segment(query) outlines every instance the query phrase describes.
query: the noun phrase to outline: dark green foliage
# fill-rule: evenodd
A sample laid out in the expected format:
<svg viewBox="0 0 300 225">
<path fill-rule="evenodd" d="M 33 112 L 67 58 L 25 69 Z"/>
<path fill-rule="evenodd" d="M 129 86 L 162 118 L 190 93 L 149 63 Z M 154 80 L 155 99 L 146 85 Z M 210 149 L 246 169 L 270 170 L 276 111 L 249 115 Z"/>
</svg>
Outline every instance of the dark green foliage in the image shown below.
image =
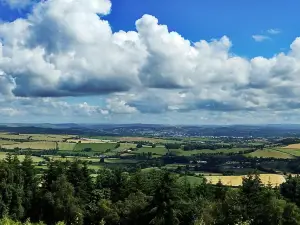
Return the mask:
<svg viewBox="0 0 300 225">
<path fill-rule="evenodd" d="M 181 146 L 181 144 L 175 143 L 166 143 L 165 146 L 166 149 L 179 149 Z"/>
<path fill-rule="evenodd" d="M 88 152 L 92 152 L 92 148 L 85 148 L 81 151 Z"/>
<path fill-rule="evenodd" d="M 136 146 L 136 148 L 142 148 L 143 147 L 142 143 L 138 143 Z"/>
<path fill-rule="evenodd" d="M 300 218 L 300 211 L 298 207 L 295 204 L 291 203 L 287 203 L 284 209 L 282 221 L 282 224 L 287 225 L 295 225 L 299 224 Z"/>
<path fill-rule="evenodd" d="M 161 170 L 136 171 L 129 173 L 117 168 L 112 170 L 106 168 L 99 170 L 95 177 L 91 175 L 86 163 L 80 161 L 68 162 L 50 161 L 47 169 L 42 176 L 37 174 L 30 157 L 26 156 L 24 161 L 20 162 L 16 156 L 8 155 L 6 159 L 0 162 L 0 217 L 9 224 L 16 223 L 6 218 L 21 222 L 15 224 L 27 224 L 24 222 L 29 219 L 35 223 L 42 221 L 46 224 L 53 225 L 61 221 L 68 225 L 97 225 L 101 224 L 112 225 L 137 225 L 141 224 L 186 225 L 194 224 L 209 225 L 235 225 L 240 224 L 263 225 L 300 225 L 300 210 L 297 205 L 299 205 L 300 177 L 289 177 L 286 182 L 278 189 L 274 189 L 268 186 L 263 186 L 257 174 L 253 174 L 244 179 L 242 187 L 236 188 L 225 187 L 220 181 L 217 185 L 208 184 L 203 177 L 203 183 L 191 184 L 186 176 L 179 179 L 178 175 Z"/>
<path fill-rule="evenodd" d="M 285 138 L 281 140 L 278 142 L 284 145 L 287 145 L 300 143 L 300 139 L 298 138 Z"/>
<path fill-rule="evenodd" d="M 180 223 L 179 219 L 180 213 L 178 207 L 180 204 L 180 197 L 178 188 L 176 184 L 175 178 L 168 173 L 165 173 L 160 181 L 160 183 L 154 191 L 153 199 L 150 204 L 150 213 L 153 218 L 151 219 L 150 224 L 165 225 L 176 225 Z"/>
<path fill-rule="evenodd" d="M 296 177 L 289 176 L 286 181 L 286 183 L 282 184 L 280 188 L 281 194 L 286 198 L 298 205 L 299 208 L 300 204 L 300 176 L 296 176 Z"/>
</svg>

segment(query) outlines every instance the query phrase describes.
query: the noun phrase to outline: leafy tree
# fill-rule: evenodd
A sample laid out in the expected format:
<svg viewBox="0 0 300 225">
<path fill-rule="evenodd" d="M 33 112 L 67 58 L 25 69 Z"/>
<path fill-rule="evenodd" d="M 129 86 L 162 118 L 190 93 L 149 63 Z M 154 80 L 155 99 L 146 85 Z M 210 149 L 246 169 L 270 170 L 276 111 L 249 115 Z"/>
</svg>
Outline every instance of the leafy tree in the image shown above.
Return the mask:
<svg viewBox="0 0 300 225">
<path fill-rule="evenodd" d="M 75 193 L 74 188 L 71 183 L 69 183 L 65 175 L 58 176 L 58 178 L 51 186 L 50 192 L 47 192 L 44 197 L 47 208 L 43 211 L 43 215 L 45 219 L 45 222 L 52 224 L 54 222 L 60 221 L 64 221 L 68 224 L 82 224 L 82 211 L 79 205 L 79 201 L 74 195 Z M 50 216 L 49 214 L 50 211 Z"/>
<path fill-rule="evenodd" d="M 216 199 L 223 200 L 225 199 L 226 193 L 228 190 L 228 188 L 222 184 L 221 180 L 219 180 L 219 181 L 214 188 L 214 194 Z"/>
<path fill-rule="evenodd" d="M 286 198 L 295 203 L 299 206 L 298 207 L 300 206 L 300 176 L 296 176 L 296 177 L 289 176 L 286 180 L 286 182 L 282 184 L 281 183 L 280 190 L 281 194 Z"/>
<path fill-rule="evenodd" d="M 21 162 L 21 167 L 23 172 L 24 180 L 23 188 L 24 192 L 24 198 L 25 214 L 31 216 L 29 217 L 34 216 L 35 206 L 37 203 L 35 199 L 35 196 L 39 195 L 38 190 L 39 179 L 38 179 L 31 156 L 27 155 L 26 155 L 22 163 Z"/>
<path fill-rule="evenodd" d="M 180 204 L 180 200 L 178 194 L 178 190 L 177 190 L 175 178 L 169 173 L 165 172 L 159 184 L 154 193 L 153 198 L 150 204 L 151 209 L 150 214 L 154 215 L 150 222 L 150 224 L 165 225 L 175 225 L 180 223 L 179 218 L 180 214 L 178 210 L 178 205 Z"/>
<path fill-rule="evenodd" d="M 146 210 L 149 204 L 149 202 L 150 198 L 143 193 L 139 191 L 135 193 L 131 193 L 124 201 L 120 201 L 117 203 L 119 210 L 121 220 L 121 224 L 128 225 L 133 225 L 146 224 L 147 220 L 146 219 Z"/>
<path fill-rule="evenodd" d="M 299 209 L 295 204 L 291 203 L 287 203 L 284 209 L 282 217 L 282 224 L 285 225 L 299 225 L 300 223 L 300 211 Z"/>
<path fill-rule="evenodd" d="M 252 218 L 256 217 L 261 211 L 261 207 L 262 207 L 264 203 L 262 198 L 261 197 L 263 186 L 258 174 L 257 173 L 244 178 L 243 177 L 243 182 L 240 190 L 241 198 L 241 203 L 243 208 L 242 212 L 243 218 L 249 219 Z"/>
<path fill-rule="evenodd" d="M 142 148 L 143 147 L 142 143 L 138 143 L 136 146 L 136 148 Z"/>
</svg>

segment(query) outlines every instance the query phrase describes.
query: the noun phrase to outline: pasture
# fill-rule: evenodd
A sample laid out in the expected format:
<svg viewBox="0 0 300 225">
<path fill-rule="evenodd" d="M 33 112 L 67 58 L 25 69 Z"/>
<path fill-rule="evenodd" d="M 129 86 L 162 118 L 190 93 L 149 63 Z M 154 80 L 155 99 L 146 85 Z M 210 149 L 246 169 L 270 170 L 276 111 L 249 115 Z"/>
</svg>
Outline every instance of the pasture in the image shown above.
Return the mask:
<svg viewBox="0 0 300 225">
<path fill-rule="evenodd" d="M 136 144 L 130 143 L 120 143 L 120 147 L 114 150 L 117 152 L 118 152 L 130 149 L 131 147 L 132 149 L 136 148 Z"/>
<path fill-rule="evenodd" d="M 264 149 L 262 150 L 257 150 L 254 152 L 252 152 L 245 155 L 249 157 L 267 158 L 271 158 L 286 159 L 291 159 L 295 157 L 285 152 L 274 149 Z"/>
<path fill-rule="evenodd" d="M 45 134 L 18 134 L 4 133 L 0 133 L 0 139 L 4 139 L 9 140 L 7 139 L 18 141 L 22 141 L 26 140 L 37 141 L 56 142 L 61 142 L 64 140 L 75 137 L 71 135 L 63 135 Z"/>
<path fill-rule="evenodd" d="M 33 162 L 37 163 L 38 162 L 44 161 L 44 159 L 40 157 L 32 156 L 31 157 L 33 161 Z M 0 160 L 2 160 L 6 158 L 7 157 L 7 153 L 1 152 L 0 153 Z M 25 157 L 25 155 L 17 155 L 18 159 L 21 161 L 23 161 Z M 14 157 L 13 154 L 12 157 Z"/>
<path fill-rule="evenodd" d="M 56 149 L 56 143 L 54 142 L 49 142 L 42 141 L 38 142 L 26 142 L 18 143 L 14 144 L 2 145 L 2 148 L 9 149 L 13 149 L 17 148 L 24 149 L 39 150 L 43 150 Z"/>
<path fill-rule="evenodd" d="M 138 160 L 131 159 L 127 159 L 111 158 L 108 158 L 104 159 L 104 162 L 108 164 L 134 164 L 138 162 Z"/>
<path fill-rule="evenodd" d="M 154 155 L 158 155 L 162 156 L 166 154 L 169 151 L 165 148 L 161 147 L 154 147 L 156 148 L 148 147 L 143 147 L 141 148 L 140 148 L 133 152 L 133 153 L 137 153 L 142 154 L 140 153 L 144 153 L 148 154 L 146 153 L 150 152 Z"/>
<path fill-rule="evenodd" d="M 5 139 L 16 140 L 20 141 L 25 140 L 29 140 L 27 139 L 31 136 L 30 135 L 24 134 L 16 134 L 4 133 L 0 133 L 0 139 Z"/>
<path fill-rule="evenodd" d="M 292 155 L 296 157 L 299 157 L 300 155 L 300 149 L 295 149 L 281 148 L 280 151 L 283 152 L 287 153 L 288 154 Z"/>
<path fill-rule="evenodd" d="M 192 185 L 198 185 L 202 183 L 203 181 L 203 177 L 189 176 L 183 176 L 179 178 L 178 181 L 182 183 L 183 182 L 187 181 L 188 182 Z"/>
<path fill-rule="evenodd" d="M 215 184 L 216 184 L 220 181 L 221 181 L 223 185 L 230 186 L 241 186 L 242 184 L 243 178 L 246 176 L 205 176 L 206 180 L 207 178 L 208 183 Z M 283 175 L 273 174 L 259 174 L 260 178 L 263 184 L 266 185 L 270 184 L 273 188 L 274 187 L 278 186 L 286 181 L 286 180 Z"/>
<path fill-rule="evenodd" d="M 0 140 L 0 146 L 5 145 L 15 144 L 19 142 L 17 142 L 9 140 Z"/>
<path fill-rule="evenodd" d="M 59 150 L 68 151 L 73 151 L 76 145 L 76 143 L 75 143 L 59 142 L 58 144 L 58 148 Z"/>
</svg>

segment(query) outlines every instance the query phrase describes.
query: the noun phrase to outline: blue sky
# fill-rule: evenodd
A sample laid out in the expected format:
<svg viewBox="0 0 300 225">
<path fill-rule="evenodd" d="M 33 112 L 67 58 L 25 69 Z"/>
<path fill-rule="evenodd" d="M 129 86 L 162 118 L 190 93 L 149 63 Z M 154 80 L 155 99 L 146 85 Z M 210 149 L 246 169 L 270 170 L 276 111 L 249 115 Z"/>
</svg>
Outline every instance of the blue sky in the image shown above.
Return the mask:
<svg viewBox="0 0 300 225">
<path fill-rule="evenodd" d="M 278 52 L 283 48 L 288 49 L 291 43 L 299 33 L 296 28 L 298 25 L 300 18 L 298 11 L 300 7 L 300 2 L 296 0 L 287 1 L 277 0 L 271 0 L 261 1 L 257 0 L 251 1 L 229 0 L 231 1 L 209 0 L 200 1 L 196 0 L 188 0 L 184 1 L 178 0 L 166 0 L 162 1 L 158 0 L 144 1 L 130 0 L 122 1 L 114 0 L 112 7 L 112 12 L 105 18 L 109 20 L 114 31 L 123 30 L 131 30 L 135 29 L 134 22 L 145 14 L 150 14 L 159 19 L 160 23 L 168 25 L 169 30 L 179 32 L 183 37 L 195 42 L 201 39 L 208 40 L 226 35 L 232 40 L 234 53 L 252 57 L 260 55 L 269 57 Z M 250 36 L 257 34 L 267 35 L 266 31 L 273 28 L 278 28 L 283 31 L 281 35 L 262 45 L 257 45 Z"/>
<path fill-rule="evenodd" d="M 300 2 L 296 0 L 291 0 L 287 2 L 280 0 L 271 0 L 261 1 L 257 0 L 251 1 L 245 1 L 233 0 L 229 1 L 211 0 L 202 1 L 192 0 L 182 1 L 166 0 L 162 1 L 158 0 L 145 1 L 131 0 L 122 1 L 113 0 L 111 13 L 103 18 L 109 21 L 113 31 L 123 30 L 128 31 L 135 29 L 135 21 L 140 18 L 145 14 L 150 14 L 155 16 L 163 24 L 167 24 L 170 31 L 175 31 L 179 33 L 184 37 L 195 42 L 201 39 L 208 40 L 215 38 L 219 38 L 225 35 L 229 36 L 234 44 L 232 50 L 234 53 L 243 55 L 246 57 L 253 57 L 259 55 L 270 57 L 284 49 L 288 49 L 290 44 L 299 34 L 296 28 L 298 25 L 300 18 L 298 11 L 300 7 Z M 0 9 L 0 18 L 4 21 L 12 21 L 20 17 L 26 17 L 31 10 L 31 6 L 24 9 L 12 9 L 6 4 L 1 4 Z M 258 46 L 251 37 L 254 34 L 267 35 L 266 30 L 275 28 L 282 30 L 281 35 L 268 42 Z"/>
<path fill-rule="evenodd" d="M 131 0 L 122 1 L 112 0 L 48 0 L 44 2 L 25 0 L 3 0 L 0 4 L 0 77 L 0 122 L 84 122 L 99 123 L 103 122 L 124 123 L 138 122 L 143 123 L 219 124 L 244 123 L 296 123 L 299 119 L 300 93 L 298 85 L 300 70 L 300 33 L 298 28 L 300 1 L 292 0 L 283 2 L 278 0 L 252 1 L 233 0 L 229 1 L 212 0 L 208 1 L 188 0 L 184 1 L 158 0 L 145 1 Z"/>
</svg>

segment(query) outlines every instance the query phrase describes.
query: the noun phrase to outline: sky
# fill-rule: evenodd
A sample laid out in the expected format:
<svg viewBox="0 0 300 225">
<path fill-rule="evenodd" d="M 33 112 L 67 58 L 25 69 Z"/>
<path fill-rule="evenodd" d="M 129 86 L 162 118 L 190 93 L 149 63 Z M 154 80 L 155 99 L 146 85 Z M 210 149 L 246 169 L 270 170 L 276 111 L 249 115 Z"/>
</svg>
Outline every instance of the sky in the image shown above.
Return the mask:
<svg viewBox="0 0 300 225">
<path fill-rule="evenodd" d="M 144 1 L 132 0 L 0 0 L 0 123 L 146 123 L 169 124 L 243 124 L 300 123 L 300 32 L 299 28 L 300 15 L 298 11 L 300 4 L 299 0 L 256 0 L 248 1 L 232 0 L 228 1 L 214 0 L 150 0 Z"/>
</svg>

